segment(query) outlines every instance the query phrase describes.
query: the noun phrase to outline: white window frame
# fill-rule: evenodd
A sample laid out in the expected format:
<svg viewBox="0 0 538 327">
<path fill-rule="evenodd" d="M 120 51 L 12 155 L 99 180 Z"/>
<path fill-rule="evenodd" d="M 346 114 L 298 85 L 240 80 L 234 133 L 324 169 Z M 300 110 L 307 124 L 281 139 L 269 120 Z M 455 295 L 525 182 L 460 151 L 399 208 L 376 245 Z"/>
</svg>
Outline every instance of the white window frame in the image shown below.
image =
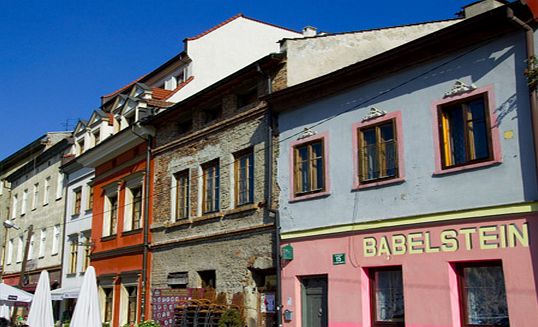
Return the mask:
<svg viewBox="0 0 538 327">
<path fill-rule="evenodd" d="M 46 230 L 47 229 L 43 228 L 40 233 L 40 244 L 38 256 L 39 258 L 43 258 L 45 256 L 46 242 Z"/>
<path fill-rule="evenodd" d="M 14 239 L 10 239 L 8 243 L 7 253 L 7 257 L 6 264 L 9 265 L 12 263 L 13 255 Z"/>
<path fill-rule="evenodd" d="M 52 243 L 51 254 L 54 255 L 58 254 L 59 249 L 60 233 L 60 225 L 58 224 L 53 227 L 53 236 Z"/>
<path fill-rule="evenodd" d="M 61 199 L 63 194 L 64 175 L 62 172 L 58 172 L 57 183 L 56 195 L 56 199 Z"/>
<path fill-rule="evenodd" d="M 31 209 L 34 210 L 36 209 L 39 195 L 39 183 L 35 183 L 33 187 L 33 195 L 31 205 Z"/>
<path fill-rule="evenodd" d="M 35 238 L 35 234 L 33 232 L 32 235 L 31 234 L 28 250 L 28 254 L 27 259 L 29 260 L 33 259 L 34 245 Z"/>
<path fill-rule="evenodd" d="M 18 196 L 17 194 L 14 194 L 12 197 L 11 215 L 11 218 L 14 219 L 16 218 L 17 214 Z"/>
<path fill-rule="evenodd" d="M 140 224 L 140 228 L 142 228 L 143 223 L 144 201 L 144 195 L 145 193 L 143 179 L 143 175 L 139 175 L 131 179 L 126 182 L 125 194 L 124 213 L 123 231 L 128 231 L 132 230 L 133 206 L 134 197 L 132 191 L 134 189 L 141 187 L 142 191 L 141 219 Z M 119 213 L 119 207 L 118 210 Z"/>
<path fill-rule="evenodd" d="M 18 242 L 17 251 L 16 262 L 18 263 L 22 262 L 23 256 L 24 238 L 22 235 L 18 237 Z"/>
<path fill-rule="evenodd" d="M 21 212 L 20 211 L 21 216 L 26 214 L 27 207 L 28 201 L 28 189 L 24 189 L 22 195 Z"/>
<path fill-rule="evenodd" d="M 50 176 L 46 178 L 44 184 L 44 189 L 43 204 L 44 206 L 48 204 L 49 203 L 50 191 L 50 182 L 51 178 Z"/>
</svg>

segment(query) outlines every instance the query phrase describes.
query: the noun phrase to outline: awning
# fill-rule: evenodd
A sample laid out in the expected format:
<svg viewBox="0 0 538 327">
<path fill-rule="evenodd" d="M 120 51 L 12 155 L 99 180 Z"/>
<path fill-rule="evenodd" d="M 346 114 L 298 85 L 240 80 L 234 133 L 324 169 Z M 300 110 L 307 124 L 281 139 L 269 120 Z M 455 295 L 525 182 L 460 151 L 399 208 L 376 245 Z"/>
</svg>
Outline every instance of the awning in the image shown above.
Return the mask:
<svg viewBox="0 0 538 327">
<path fill-rule="evenodd" d="M 74 298 L 78 298 L 78 296 L 80 292 L 80 287 L 64 287 L 66 288 L 62 288 L 56 289 L 51 291 L 51 297 L 53 301 L 60 301 L 64 299 Z"/>
</svg>

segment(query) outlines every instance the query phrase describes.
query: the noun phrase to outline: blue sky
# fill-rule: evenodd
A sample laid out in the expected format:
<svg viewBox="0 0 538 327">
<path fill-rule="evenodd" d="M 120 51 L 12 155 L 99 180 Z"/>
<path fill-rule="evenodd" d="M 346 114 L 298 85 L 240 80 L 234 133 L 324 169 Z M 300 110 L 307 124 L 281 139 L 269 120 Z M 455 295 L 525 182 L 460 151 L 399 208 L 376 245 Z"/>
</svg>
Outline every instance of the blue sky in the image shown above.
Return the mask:
<svg viewBox="0 0 538 327">
<path fill-rule="evenodd" d="M 183 39 L 197 34 L 239 13 L 264 21 L 297 30 L 311 24 L 324 32 L 341 32 L 452 18 L 463 6 L 474 1 L 459 0 L 373 1 L 351 0 L 315 1 L 206 0 L 174 1 L 56 0 L 4 0 L 0 8 L 0 89 L 2 122 L 0 126 L 0 159 L 4 158 L 48 131 L 64 130 L 67 121 L 72 129 L 78 118 L 87 119 L 99 104 L 100 96 L 115 90 L 157 67 L 176 54 L 183 50 Z"/>
</svg>

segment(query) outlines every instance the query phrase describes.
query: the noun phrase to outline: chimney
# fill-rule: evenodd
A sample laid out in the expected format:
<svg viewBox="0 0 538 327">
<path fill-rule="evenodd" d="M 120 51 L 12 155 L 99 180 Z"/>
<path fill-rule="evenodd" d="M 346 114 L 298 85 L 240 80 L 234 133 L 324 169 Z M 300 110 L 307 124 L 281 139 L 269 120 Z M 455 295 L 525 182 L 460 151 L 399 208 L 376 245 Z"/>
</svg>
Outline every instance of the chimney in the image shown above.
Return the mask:
<svg viewBox="0 0 538 327">
<path fill-rule="evenodd" d="M 317 28 L 311 26 L 307 26 L 303 28 L 302 33 L 304 37 L 312 37 L 317 35 Z"/>
<path fill-rule="evenodd" d="M 469 18 L 475 16 L 494 9 L 504 5 L 508 2 L 501 0 L 481 0 L 468 5 L 463 7 L 463 18 Z"/>
</svg>

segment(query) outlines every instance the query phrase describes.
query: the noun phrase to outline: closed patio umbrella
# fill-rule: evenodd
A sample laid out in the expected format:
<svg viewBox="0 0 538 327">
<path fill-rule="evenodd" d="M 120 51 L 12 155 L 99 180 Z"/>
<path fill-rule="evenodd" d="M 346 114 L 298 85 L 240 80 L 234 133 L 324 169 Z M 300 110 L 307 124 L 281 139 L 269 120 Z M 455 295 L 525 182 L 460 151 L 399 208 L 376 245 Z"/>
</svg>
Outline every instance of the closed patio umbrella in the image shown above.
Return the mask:
<svg viewBox="0 0 538 327">
<path fill-rule="evenodd" d="M 99 300 L 95 271 L 93 267 L 89 266 L 86 271 L 84 277 L 80 291 L 73 315 L 71 319 L 70 327 L 100 327 L 102 326 L 101 322 Z"/>
<path fill-rule="evenodd" d="M 30 327 L 53 327 L 54 325 L 53 313 L 51 296 L 50 291 L 50 284 L 48 271 L 44 270 L 41 273 L 37 286 L 32 304 L 29 313 L 27 322 Z"/>
</svg>

